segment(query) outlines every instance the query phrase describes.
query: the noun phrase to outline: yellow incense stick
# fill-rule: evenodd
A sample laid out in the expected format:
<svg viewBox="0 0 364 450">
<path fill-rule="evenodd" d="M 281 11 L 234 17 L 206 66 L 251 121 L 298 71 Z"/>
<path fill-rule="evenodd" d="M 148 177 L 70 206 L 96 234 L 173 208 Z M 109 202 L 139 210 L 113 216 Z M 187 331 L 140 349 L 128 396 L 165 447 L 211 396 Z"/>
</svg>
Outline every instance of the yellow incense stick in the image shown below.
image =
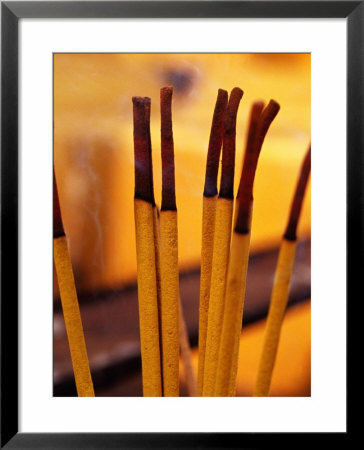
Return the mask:
<svg viewBox="0 0 364 450">
<path fill-rule="evenodd" d="M 284 235 L 281 244 L 272 293 L 265 331 L 263 347 L 258 370 L 258 374 L 256 384 L 253 396 L 268 396 L 278 348 L 281 329 L 288 300 L 290 284 L 294 263 L 297 240 L 296 234 L 297 226 L 302 206 L 305 191 L 310 172 L 311 160 L 311 149 L 309 148 L 302 165 L 298 182 L 293 200 L 288 224 Z"/>
<path fill-rule="evenodd" d="M 152 155 L 152 148 L 150 128 L 151 102 L 150 98 L 144 96 L 145 108 L 145 116 L 148 139 L 149 167 L 149 177 L 151 201 L 153 209 L 153 232 L 154 236 L 155 258 L 156 281 L 157 291 L 158 318 L 159 332 L 160 367 L 161 373 L 161 382 L 162 396 L 163 394 L 163 375 L 162 352 L 162 341 L 161 318 L 161 286 L 160 263 L 160 233 L 159 210 L 155 203 L 154 192 L 153 172 Z"/>
<path fill-rule="evenodd" d="M 158 309 L 160 309 L 161 287 L 161 277 L 160 272 L 161 274 L 160 261 L 160 232 L 159 217 L 159 213 L 158 209 L 155 205 L 153 208 L 153 233 L 154 237 L 155 255 L 155 265 L 157 281 L 157 291 L 158 305 Z"/>
<path fill-rule="evenodd" d="M 92 397 L 95 395 L 89 365 L 86 346 L 74 279 L 71 261 L 66 238 L 64 233 L 60 210 L 56 183 L 54 178 L 54 258 L 65 324 L 69 346 L 78 396 L 83 397 Z"/>
<path fill-rule="evenodd" d="M 215 225 L 212 262 L 210 291 L 208 315 L 203 384 L 202 391 L 204 396 L 213 396 L 214 392 L 216 377 L 217 361 L 223 317 L 225 288 L 230 246 L 233 208 L 234 203 L 233 196 L 233 191 L 235 160 L 235 149 L 236 119 L 238 107 L 243 94 L 242 90 L 238 88 L 234 88 L 231 93 L 225 117 L 223 143 L 222 171 L 219 198 L 217 199 Z"/>
<path fill-rule="evenodd" d="M 279 337 L 288 298 L 291 277 L 293 269 L 296 246 L 296 241 L 290 241 L 283 239 L 281 244 L 271 300 L 266 327 L 262 354 L 259 365 L 257 381 L 254 392 L 254 396 L 267 396 L 268 394 L 279 341 Z"/>
<path fill-rule="evenodd" d="M 155 261 L 155 254 L 153 224 L 153 209 L 151 203 L 135 198 L 134 203 L 137 259 L 137 271 L 138 291 L 139 313 L 140 333 L 142 364 L 143 388 L 143 396 L 162 396 L 161 385 L 160 356 L 159 347 L 159 329 Z"/>
<path fill-rule="evenodd" d="M 223 136 L 223 129 L 224 119 L 228 96 L 226 91 L 219 89 L 212 122 L 208 151 L 206 167 L 205 183 L 203 199 L 202 234 L 201 257 L 200 292 L 199 315 L 199 347 L 198 370 L 198 396 L 202 395 L 207 328 L 210 288 L 214 234 L 216 210 L 217 192 L 217 180 L 219 161 Z"/>
<path fill-rule="evenodd" d="M 188 389 L 189 396 L 197 396 L 197 383 L 192 364 L 191 348 L 189 342 L 187 329 L 183 312 L 181 301 L 179 296 L 179 329 L 180 351 L 186 377 L 187 391 Z M 157 284 L 159 312 L 161 307 L 160 302 L 161 289 L 160 284 L 160 233 L 159 212 L 157 207 L 153 207 L 154 217 L 154 233 L 156 257 L 156 262 Z M 161 353 L 162 351 L 162 343 L 160 342 Z M 159 317 L 161 324 L 161 313 Z M 163 390 L 163 382 L 162 384 L 162 392 Z M 160 331 L 160 338 L 161 336 L 161 329 Z"/>
<path fill-rule="evenodd" d="M 161 232 L 160 247 L 161 281 L 161 320 L 162 336 L 163 358 L 163 387 L 165 396 L 178 396 L 179 392 L 179 308 L 178 291 L 179 293 L 178 271 L 178 253 L 177 230 L 177 215 L 176 211 L 161 211 L 160 216 L 160 228 Z"/>
<path fill-rule="evenodd" d="M 162 345 L 161 314 L 161 279 L 160 256 L 160 229 L 159 216 L 160 212 L 156 205 L 153 208 L 153 228 L 154 234 L 155 256 L 156 282 L 157 288 L 157 297 L 158 313 L 159 335 L 160 362 L 161 370 L 161 374 L 162 394 L 163 396 L 163 350 Z"/>
<path fill-rule="evenodd" d="M 139 316 L 141 350 L 142 366 L 143 396 L 162 396 L 161 370 L 158 309 L 156 261 L 154 234 L 154 219 L 151 175 L 151 162 L 148 131 L 146 116 L 146 99 L 134 96 L 133 101 L 134 127 L 135 184 L 135 192 L 134 207 L 136 242 Z"/>
<path fill-rule="evenodd" d="M 161 88 L 161 142 L 162 164 L 162 203 L 160 215 L 160 259 L 161 281 L 161 318 L 162 340 L 163 384 L 164 396 L 179 396 L 179 283 L 178 260 L 178 239 L 177 212 L 175 196 L 174 153 L 171 104 L 172 100 L 172 87 Z"/>
<path fill-rule="evenodd" d="M 275 102 L 271 101 L 263 112 L 263 102 L 255 102 L 252 107 L 246 148 L 243 167 L 241 175 L 238 196 L 239 203 L 236 207 L 236 225 L 233 233 L 224 306 L 225 305 L 218 360 L 215 395 L 222 396 L 235 395 L 238 354 L 242 322 L 250 244 L 250 235 L 253 200 L 253 186 L 258 160 L 265 136 L 271 123 L 278 112 L 280 106 Z"/>
<path fill-rule="evenodd" d="M 155 250 L 155 259 L 156 273 L 157 287 L 158 309 L 160 310 L 161 287 L 160 286 L 161 281 L 160 277 L 160 232 L 159 213 L 158 209 L 155 205 L 153 208 L 153 226 Z"/>
<path fill-rule="evenodd" d="M 197 396 L 197 383 L 195 374 L 193 370 L 191 350 L 189 342 L 187 329 L 183 312 L 181 301 L 179 296 L 179 329 L 180 351 L 181 356 L 186 378 L 187 389 L 190 396 Z M 154 207 L 154 233 L 156 257 L 157 286 L 159 305 L 160 309 L 160 297 L 161 293 L 160 282 L 160 235 L 159 212 L 157 207 Z M 160 342 L 161 353 L 162 351 L 162 343 Z M 161 314 L 159 317 L 161 322 Z M 163 382 L 162 384 L 162 392 L 163 390 Z M 161 329 L 160 331 L 160 338 L 161 336 Z"/>
</svg>

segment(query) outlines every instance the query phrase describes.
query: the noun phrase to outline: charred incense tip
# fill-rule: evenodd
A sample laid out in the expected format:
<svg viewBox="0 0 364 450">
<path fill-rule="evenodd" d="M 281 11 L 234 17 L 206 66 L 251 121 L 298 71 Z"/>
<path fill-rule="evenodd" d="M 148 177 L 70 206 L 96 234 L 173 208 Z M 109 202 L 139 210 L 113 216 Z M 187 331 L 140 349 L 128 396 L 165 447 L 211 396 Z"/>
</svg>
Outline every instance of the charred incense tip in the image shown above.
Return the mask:
<svg viewBox="0 0 364 450">
<path fill-rule="evenodd" d="M 163 87 L 160 92 L 161 108 L 161 145 L 162 167 L 162 199 L 161 210 L 176 210 L 175 187 L 174 147 L 172 124 L 172 101 L 173 87 Z"/>
<path fill-rule="evenodd" d="M 228 92 L 226 90 L 219 88 L 218 91 L 218 100 L 222 98 L 227 105 L 228 97 Z"/>
<path fill-rule="evenodd" d="M 55 238 L 60 237 L 65 235 L 61 214 L 59 199 L 57 186 L 54 169 L 53 171 L 53 214 L 54 218 L 53 227 L 53 237 Z"/>
<path fill-rule="evenodd" d="M 266 135 L 271 124 L 278 113 L 280 109 L 280 105 L 274 100 L 270 100 L 269 104 L 265 108 L 262 113 L 260 123 L 257 132 L 256 140 L 255 144 L 260 150 L 263 144 Z"/>
<path fill-rule="evenodd" d="M 144 97 L 145 109 L 145 116 L 148 138 L 148 149 L 149 157 L 150 183 L 150 187 L 151 201 L 153 206 L 155 206 L 154 188 L 153 177 L 153 173 L 152 152 L 151 135 L 150 128 L 151 106 L 151 99 L 148 97 Z"/>
<path fill-rule="evenodd" d="M 251 153 L 256 153 L 254 146 L 254 141 L 259 124 L 262 113 L 264 109 L 264 102 L 259 100 L 254 102 L 251 108 L 251 111 L 249 125 L 247 142 L 246 147 L 246 152 Z"/>
<path fill-rule="evenodd" d="M 235 87 L 231 92 L 225 116 L 224 125 L 223 144 L 222 167 L 219 197 L 229 199 L 233 199 L 234 197 L 233 191 L 235 162 L 235 152 L 236 124 L 236 120 L 238 109 L 243 92 L 240 88 Z"/>
<path fill-rule="evenodd" d="M 256 135 L 260 120 L 261 114 L 264 108 L 264 101 L 257 101 L 252 104 L 251 110 L 248 131 L 246 146 L 243 163 L 243 167 L 238 191 L 238 196 L 239 198 L 241 188 L 246 188 L 253 183 L 256 167 L 257 162 L 260 151 L 254 144 L 255 143 Z"/>
<path fill-rule="evenodd" d="M 219 89 L 214 111 L 211 128 L 207 159 L 204 192 L 204 196 L 211 197 L 217 195 L 217 181 L 219 164 L 224 128 L 224 120 L 228 98 L 228 92 L 222 89 Z"/>
<path fill-rule="evenodd" d="M 286 230 L 283 237 L 287 240 L 295 241 L 297 237 L 296 235 L 298 222 L 303 202 L 305 192 L 311 168 L 311 144 L 306 153 L 305 157 L 301 166 L 300 174 L 298 180 L 292 204 L 288 222 Z"/>
<path fill-rule="evenodd" d="M 235 231 L 242 234 L 248 233 L 250 226 L 250 218 L 253 193 L 253 187 L 258 160 L 260 152 L 260 148 L 254 145 L 261 116 L 264 106 L 264 102 L 260 101 L 257 101 L 253 103 L 251 110 L 247 141 L 240 181 L 239 185 L 238 194 L 239 205 Z"/>
<path fill-rule="evenodd" d="M 149 141 L 150 137 L 146 118 L 148 114 L 146 106 L 146 99 L 141 97 L 132 97 L 133 105 L 134 137 L 134 152 L 135 174 L 135 198 L 144 200 L 153 204 L 153 196 L 151 190 L 152 185 L 151 176 L 151 158 Z"/>
</svg>

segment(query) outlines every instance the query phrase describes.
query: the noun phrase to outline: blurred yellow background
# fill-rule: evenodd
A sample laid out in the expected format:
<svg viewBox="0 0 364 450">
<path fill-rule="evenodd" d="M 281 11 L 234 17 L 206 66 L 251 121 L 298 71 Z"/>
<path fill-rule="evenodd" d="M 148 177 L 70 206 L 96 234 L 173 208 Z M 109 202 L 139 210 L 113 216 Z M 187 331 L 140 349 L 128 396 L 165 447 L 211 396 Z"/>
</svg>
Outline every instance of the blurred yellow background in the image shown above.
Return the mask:
<svg viewBox="0 0 364 450">
<path fill-rule="evenodd" d="M 136 282 L 136 256 L 133 211 L 134 172 L 133 145 L 132 96 L 149 96 L 152 100 L 151 127 L 156 201 L 160 204 L 161 182 L 159 89 L 165 85 L 174 85 L 173 110 L 173 126 L 175 146 L 176 187 L 179 234 L 179 258 L 181 271 L 199 267 L 200 258 L 202 201 L 206 156 L 212 116 L 218 88 L 230 90 L 235 86 L 242 88 L 244 92 L 237 119 L 237 149 L 235 183 L 236 189 L 239 180 L 251 104 L 258 99 L 268 102 L 271 97 L 280 102 L 281 108 L 267 135 L 258 166 L 254 191 L 255 202 L 252 229 L 252 253 L 278 246 L 286 221 L 301 162 L 310 140 L 310 54 L 54 54 L 54 154 L 56 175 L 65 229 L 68 237 L 78 290 L 105 290 Z M 310 188 L 308 190 L 300 223 L 299 236 L 310 235 Z"/>
</svg>

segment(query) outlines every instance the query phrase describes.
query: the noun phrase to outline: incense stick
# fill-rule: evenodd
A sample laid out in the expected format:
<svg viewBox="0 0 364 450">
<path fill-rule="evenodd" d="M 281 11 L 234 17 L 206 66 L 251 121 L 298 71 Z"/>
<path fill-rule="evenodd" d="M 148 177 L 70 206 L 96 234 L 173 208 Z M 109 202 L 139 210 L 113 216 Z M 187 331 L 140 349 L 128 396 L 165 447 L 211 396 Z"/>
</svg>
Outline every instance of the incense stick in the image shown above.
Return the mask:
<svg viewBox="0 0 364 450">
<path fill-rule="evenodd" d="M 151 103 L 151 99 L 147 97 L 144 97 L 146 128 L 147 128 L 148 142 L 149 166 L 150 180 L 151 200 L 153 211 L 153 228 L 155 252 L 155 263 L 156 277 L 157 295 L 158 315 L 159 337 L 160 363 L 161 377 L 161 385 L 162 397 L 163 395 L 163 375 L 162 352 L 162 341 L 161 318 L 161 286 L 160 263 L 160 238 L 159 209 L 155 202 L 154 191 L 152 153 L 152 149 L 150 127 Z"/>
<path fill-rule="evenodd" d="M 203 388 L 203 396 L 210 396 L 214 395 L 215 382 L 216 378 L 217 358 L 219 349 L 223 310 L 224 306 L 224 297 L 231 236 L 232 217 L 233 207 L 233 197 L 235 155 L 236 118 L 240 101 L 243 95 L 243 91 L 238 88 L 234 88 L 231 92 L 224 121 L 222 168 L 219 196 L 217 200 L 212 262 L 210 294 L 206 342 Z"/>
<path fill-rule="evenodd" d="M 158 303 L 155 244 L 154 239 L 154 216 L 153 209 L 154 197 L 152 191 L 152 177 L 150 150 L 150 138 L 146 119 L 148 112 L 145 107 L 146 101 L 140 97 L 133 97 L 134 141 L 135 175 L 135 186 L 134 207 L 136 239 L 138 295 L 140 334 L 142 364 L 143 396 L 162 396 L 161 368 L 159 334 Z"/>
<path fill-rule="evenodd" d="M 185 370 L 187 389 L 190 396 L 197 396 L 197 383 L 192 364 L 192 358 L 187 329 L 186 325 L 181 301 L 179 296 L 179 329 L 180 351 L 183 365 Z M 157 287 L 159 304 L 160 309 L 160 236 L 159 213 L 158 207 L 154 206 L 154 232 L 156 256 Z M 161 356 L 162 354 L 161 331 L 160 329 L 160 342 Z M 162 393 L 163 391 L 163 376 L 162 379 Z M 161 371 L 163 375 L 163 371 L 161 367 Z"/>
<path fill-rule="evenodd" d="M 88 358 L 82 323 L 75 285 L 71 260 L 68 248 L 67 241 L 63 226 L 60 207 L 55 175 L 54 173 L 54 196 L 53 200 L 54 208 L 54 259 L 57 275 L 62 307 L 74 374 L 77 392 L 79 397 L 94 397 L 94 390 L 90 371 Z"/>
<path fill-rule="evenodd" d="M 253 135 L 249 144 L 249 149 L 251 149 L 251 156 L 246 159 L 251 162 L 246 165 L 245 173 L 239 187 L 239 198 L 238 207 L 237 220 L 235 228 L 235 232 L 243 235 L 250 234 L 250 229 L 252 220 L 253 204 L 253 186 L 257 164 L 264 140 L 269 128 L 279 111 L 280 107 L 278 103 L 274 100 L 270 100 L 268 104 L 264 109 L 258 122 L 253 125 Z M 232 360 L 231 376 L 229 388 L 229 396 L 236 396 L 236 383 L 238 367 L 238 360 L 240 340 L 240 335 L 242 324 L 242 317 L 241 315 L 239 338 L 236 336 L 235 341 L 233 362 Z M 242 260 L 249 258 L 250 243 L 246 253 Z M 246 283 L 246 273 L 245 275 L 244 287 Z M 242 194 L 240 197 L 240 190 L 242 190 Z"/>
<path fill-rule="evenodd" d="M 311 148 L 309 147 L 304 159 L 301 169 L 292 204 L 287 226 L 282 240 L 279 254 L 274 283 L 266 325 L 263 347 L 259 365 L 257 380 L 253 396 L 268 396 L 278 348 L 281 329 L 287 304 L 291 279 L 294 263 L 297 240 L 296 232 L 305 192 L 310 172 L 311 164 Z"/>
<path fill-rule="evenodd" d="M 219 89 L 213 116 L 209 142 L 206 167 L 205 184 L 203 196 L 202 238 L 201 253 L 200 297 L 199 310 L 199 340 L 198 373 L 198 395 L 202 396 L 203 385 L 204 367 L 207 327 L 211 275 L 214 233 L 217 196 L 217 182 L 219 162 L 222 142 L 223 138 L 224 122 L 225 113 L 228 99 L 228 94 L 225 90 Z"/>
<path fill-rule="evenodd" d="M 163 361 L 163 387 L 165 396 L 179 396 L 179 284 L 178 261 L 178 243 L 177 212 L 175 194 L 174 155 L 174 149 L 172 125 L 172 87 L 163 87 L 161 91 L 161 143 L 162 165 L 162 203 L 160 215 L 160 257 L 161 279 L 161 318 Z"/>
</svg>

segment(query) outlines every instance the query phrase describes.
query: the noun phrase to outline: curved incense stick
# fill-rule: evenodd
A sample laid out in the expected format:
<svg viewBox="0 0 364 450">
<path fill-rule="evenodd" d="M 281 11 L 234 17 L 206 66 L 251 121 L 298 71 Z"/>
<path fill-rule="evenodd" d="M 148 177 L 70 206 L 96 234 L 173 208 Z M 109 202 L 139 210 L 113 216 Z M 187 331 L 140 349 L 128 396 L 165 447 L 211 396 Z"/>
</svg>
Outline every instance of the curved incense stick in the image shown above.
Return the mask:
<svg viewBox="0 0 364 450">
<path fill-rule="evenodd" d="M 235 304 L 235 313 L 230 312 L 230 324 L 229 322 L 229 313 L 226 318 L 224 342 L 219 354 L 224 360 L 224 366 L 220 368 L 220 385 L 219 390 L 223 386 L 221 376 L 226 380 L 228 367 L 230 368 L 230 378 L 228 392 L 226 390 L 224 385 L 221 395 L 235 396 L 236 392 L 236 380 L 238 368 L 238 361 L 240 340 L 240 336 L 242 324 L 247 272 L 247 266 L 249 258 L 250 242 L 250 235 L 253 206 L 253 187 L 258 160 L 265 137 L 271 124 L 279 111 L 280 105 L 272 99 L 263 111 L 264 104 L 259 101 L 255 102 L 252 107 L 246 151 L 244 158 L 242 173 L 239 188 L 236 217 L 237 217 L 234 234 L 241 234 L 242 236 L 235 245 L 245 248 L 241 255 L 241 266 L 232 265 L 231 272 L 229 275 L 229 284 L 232 286 L 227 289 L 226 302 Z M 240 298 L 231 298 L 230 291 L 234 292 L 234 283 L 238 283 L 241 287 Z M 234 339 L 234 345 L 231 350 L 227 350 L 230 345 L 230 339 Z M 232 352 L 232 360 L 226 355 L 223 357 L 224 352 Z M 232 305 L 228 308 L 234 308 Z"/>
<path fill-rule="evenodd" d="M 178 243 L 177 212 L 175 194 L 174 146 L 173 141 L 171 105 L 172 101 L 172 87 L 161 88 L 161 142 L 162 164 L 162 206 L 160 216 L 160 256 L 161 278 L 161 319 L 163 358 L 163 387 L 165 396 L 179 396 L 179 284 L 178 261 Z"/>
<path fill-rule="evenodd" d="M 242 172 L 239 185 L 238 198 L 236 205 L 236 211 L 237 220 L 232 239 L 231 249 L 225 296 L 225 305 L 219 352 L 215 391 L 215 396 L 223 396 L 234 395 L 235 390 L 238 355 L 245 293 L 250 243 L 250 232 L 242 232 L 241 225 L 245 218 L 245 200 L 249 208 L 247 216 L 249 223 L 244 228 L 249 229 L 251 220 L 254 176 L 260 151 L 259 147 L 255 144 L 258 130 L 261 125 L 261 114 L 264 106 L 263 102 L 255 102 L 251 109 L 249 128 Z"/>
<path fill-rule="evenodd" d="M 310 147 L 304 159 L 301 169 L 293 200 L 287 227 L 281 244 L 277 267 L 267 320 L 262 352 L 260 360 L 256 384 L 253 396 L 268 396 L 278 348 L 281 329 L 288 299 L 290 284 L 294 263 L 296 246 L 297 242 L 296 237 L 296 230 L 302 206 L 305 191 L 310 171 L 310 154 L 311 150 Z"/>
<path fill-rule="evenodd" d="M 136 241 L 139 318 L 142 364 L 143 396 L 162 396 L 161 371 L 161 365 L 159 345 L 159 330 L 156 261 L 156 254 L 154 238 L 154 215 L 153 208 L 154 196 L 152 190 L 151 149 L 148 122 L 148 106 L 146 109 L 146 100 L 140 97 L 133 97 L 134 137 L 135 177 L 135 193 L 134 206 Z"/>
<path fill-rule="evenodd" d="M 239 188 L 239 211 L 235 229 L 241 233 L 249 233 L 250 219 L 253 186 L 257 164 L 261 149 L 266 135 L 271 124 L 278 113 L 280 108 L 279 104 L 275 101 L 271 100 L 262 113 L 262 102 L 256 102 L 253 106 L 251 117 L 252 135 L 248 141 L 248 145 L 243 169 L 244 173 Z"/>
<path fill-rule="evenodd" d="M 204 192 L 203 197 L 202 236 L 201 255 L 200 295 L 199 310 L 199 347 L 198 370 L 198 396 L 202 395 L 203 378 L 207 328 L 209 300 L 213 247 L 217 194 L 217 180 L 219 163 L 224 127 L 224 119 L 228 98 L 228 94 L 225 90 L 219 89 L 213 116 L 207 157 Z"/>
<path fill-rule="evenodd" d="M 216 378 L 217 358 L 219 347 L 223 316 L 225 287 L 230 245 L 233 207 L 233 196 L 235 153 L 236 119 L 238 107 L 243 93 L 242 89 L 234 88 L 231 93 L 224 121 L 223 151 L 222 162 L 222 170 L 219 196 L 217 201 L 213 250 L 210 294 L 207 329 L 204 372 L 203 389 L 203 396 L 210 396 L 214 395 L 215 382 Z"/>
<path fill-rule="evenodd" d="M 94 397 L 94 392 L 87 352 L 82 323 L 74 280 L 71 260 L 63 227 L 57 189 L 55 174 L 54 177 L 54 259 L 58 282 L 64 319 L 70 351 L 78 397 Z"/>
</svg>

